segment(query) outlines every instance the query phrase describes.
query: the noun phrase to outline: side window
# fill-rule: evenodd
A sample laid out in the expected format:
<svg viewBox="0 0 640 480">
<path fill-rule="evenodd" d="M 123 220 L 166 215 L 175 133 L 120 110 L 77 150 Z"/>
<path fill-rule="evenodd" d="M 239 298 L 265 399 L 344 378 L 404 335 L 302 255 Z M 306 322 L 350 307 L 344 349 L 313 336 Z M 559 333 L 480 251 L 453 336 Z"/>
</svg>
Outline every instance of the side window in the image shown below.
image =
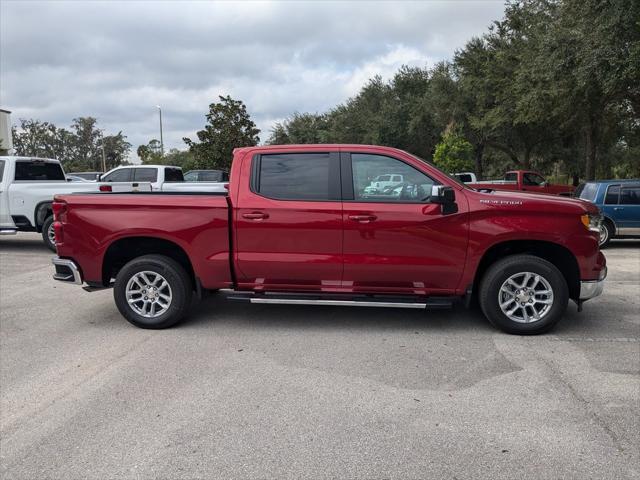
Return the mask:
<svg viewBox="0 0 640 480">
<path fill-rule="evenodd" d="M 223 172 L 219 170 L 213 170 L 209 171 L 204 171 L 200 173 L 200 179 L 201 181 L 210 182 L 219 182 L 223 181 L 222 177 L 224 172 Z"/>
<path fill-rule="evenodd" d="M 5 162 L 4 160 L 0 160 L 0 182 L 2 182 L 3 176 L 4 174 Z"/>
<path fill-rule="evenodd" d="M 132 170 L 133 169 L 128 168 L 116 170 L 109 174 L 105 176 L 100 180 L 103 182 L 126 182 L 130 181 Z"/>
<path fill-rule="evenodd" d="M 254 159 L 252 178 L 252 187 L 255 192 L 269 198 L 287 200 L 340 200 L 339 166 L 339 158 L 337 154 L 323 153 L 285 153 L 264 155 Z"/>
<path fill-rule="evenodd" d="M 436 183 L 431 178 L 409 165 L 399 160 L 385 156 L 369 154 L 355 154 L 351 154 L 354 190 L 354 197 L 355 201 L 384 203 L 391 202 L 409 203 L 426 201 L 431 194 L 432 186 Z M 383 176 L 391 180 L 384 182 L 380 180 Z M 394 183 L 393 179 L 398 179 L 398 183 Z"/>
<path fill-rule="evenodd" d="M 506 173 L 504 177 L 504 181 L 510 183 L 516 183 L 517 181 L 517 173 L 515 172 L 509 172 L 511 173 Z"/>
<path fill-rule="evenodd" d="M 608 205 L 612 204 L 614 205 L 619 203 L 620 185 L 610 185 L 607 190 L 605 198 L 604 203 Z"/>
<path fill-rule="evenodd" d="M 17 161 L 15 165 L 15 181 L 40 181 L 63 180 L 67 180 L 60 164 L 53 162 L 47 162 L 34 160 L 30 161 Z"/>
<path fill-rule="evenodd" d="M 640 205 L 640 187 L 623 187 L 621 193 L 620 199 L 620 203 L 626 205 Z"/>
<path fill-rule="evenodd" d="M 157 182 L 157 169 L 153 168 L 134 168 L 134 174 L 133 181 L 140 182 Z"/>
<path fill-rule="evenodd" d="M 184 181 L 182 170 L 178 168 L 165 168 L 165 182 L 180 182 Z"/>
<path fill-rule="evenodd" d="M 524 185 L 533 186 L 541 186 L 544 182 L 545 181 L 543 177 L 539 175 L 531 173 L 525 173 L 523 177 L 523 183 Z"/>
</svg>

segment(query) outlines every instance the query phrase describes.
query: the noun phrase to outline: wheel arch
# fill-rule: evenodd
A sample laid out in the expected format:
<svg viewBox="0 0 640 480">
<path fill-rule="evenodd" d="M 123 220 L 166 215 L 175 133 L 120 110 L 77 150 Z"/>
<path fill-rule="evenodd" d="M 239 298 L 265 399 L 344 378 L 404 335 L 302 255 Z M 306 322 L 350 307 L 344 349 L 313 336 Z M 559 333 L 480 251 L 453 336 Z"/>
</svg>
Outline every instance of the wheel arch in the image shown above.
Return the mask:
<svg viewBox="0 0 640 480">
<path fill-rule="evenodd" d="M 49 200 L 47 201 L 42 201 L 37 204 L 34 210 L 34 226 L 37 232 L 41 232 L 44 222 L 48 216 L 53 214 L 52 205 L 53 201 Z"/>
<path fill-rule="evenodd" d="M 126 236 L 113 241 L 106 250 L 102 262 L 102 281 L 103 285 L 109 285 L 111 278 L 115 277 L 120 270 L 125 264 L 134 259 L 145 255 L 154 254 L 163 255 L 173 259 L 183 267 L 191 279 L 194 289 L 198 284 L 197 278 L 190 258 L 185 249 L 173 241 L 158 237 L 150 236 Z"/>
<path fill-rule="evenodd" d="M 575 257 L 571 251 L 562 245 L 553 242 L 538 240 L 508 240 L 492 245 L 483 255 L 478 265 L 474 278 L 474 291 L 475 293 L 487 269 L 496 261 L 507 256 L 517 254 L 527 254 L 542 258 L 554 264 L 560 271 L 566 280 L 569 291 L 569 297 L 572 299 L 578 299 L 580 294 L 580 272 L 578 263 Z"/>
<path fill-rule="evenodd" d="M 607 215 L 603 215 L 603 222 L 607 222 L 613 227 L 613 231 L 614 237 L 617 233 L 617 225 L 615 221 L 609 216 Z"/>
</svg>

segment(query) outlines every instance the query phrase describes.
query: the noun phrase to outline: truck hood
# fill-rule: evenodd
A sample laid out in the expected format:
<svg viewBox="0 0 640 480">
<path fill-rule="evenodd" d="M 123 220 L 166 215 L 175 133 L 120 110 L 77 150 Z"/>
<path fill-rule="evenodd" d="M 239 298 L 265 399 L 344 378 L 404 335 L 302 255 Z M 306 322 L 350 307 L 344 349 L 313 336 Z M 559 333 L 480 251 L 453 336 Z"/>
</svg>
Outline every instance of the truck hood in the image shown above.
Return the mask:
<svg viewBox="0 0 640 480">
<path fill-rule="evenodd" d="M 597 214 L 600 209 L 590 202 L 580 199 L 535 193 L 504 191 L 481 192 L 473 190 L 466 190 L 467 193 L 471 193 L 479 202 L 485 205 L 493 205 L 497 207 L 518 208 L 528 211 L 535 210 L 549 212 L 585 214 L 583 213 Z"/>
</svg>

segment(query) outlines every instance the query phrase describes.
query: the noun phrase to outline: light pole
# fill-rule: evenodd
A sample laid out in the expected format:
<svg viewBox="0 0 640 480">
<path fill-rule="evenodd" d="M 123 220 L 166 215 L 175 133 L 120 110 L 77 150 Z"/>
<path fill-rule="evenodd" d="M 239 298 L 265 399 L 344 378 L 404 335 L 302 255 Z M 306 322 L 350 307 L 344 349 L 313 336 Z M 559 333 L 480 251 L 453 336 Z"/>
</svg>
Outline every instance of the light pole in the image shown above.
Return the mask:
<svg viewBox="0 0 640 480">
<path fill-rule="evenodd" d="M 163 134 L 162 119 L 162 112 L 160 104 L 155 106 L 158 108 L 159 114 L 160 135 L 161 151 L 161 155 L 164 156 Z"/>
<path fill-rule="evenodd" d="M 102 158 L 102 169 L 103 173 L 106 173 L 106 162 L 105 153 L 104 138 L 104 134 L 102 130 L 101 132 L 101 136 L 102 142 L 101 140 Z"/>
</svg>

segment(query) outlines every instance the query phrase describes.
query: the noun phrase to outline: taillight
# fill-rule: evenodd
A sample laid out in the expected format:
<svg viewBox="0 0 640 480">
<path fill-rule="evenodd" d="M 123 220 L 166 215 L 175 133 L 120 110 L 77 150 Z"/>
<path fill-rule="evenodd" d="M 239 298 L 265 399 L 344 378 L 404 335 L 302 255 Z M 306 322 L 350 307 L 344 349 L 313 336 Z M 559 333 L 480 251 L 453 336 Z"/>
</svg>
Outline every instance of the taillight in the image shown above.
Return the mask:
<svg viewBox="0 0 640 480">
<path fill-rule="evenodd" d="M 62 214 L 66 213 L 67 207 L 67 206 L 66 202 L 58 201 L 54 201 L 52 205 L 52 209 L 55 221 L 60 221 L 61 219 Z"/>
<path fill-rule="evenodd" d="M 55 221 L 53 224 L 55 240 L 56 245 L 57 244 L 62 244 L 64 241 L 64 233 L 63 224 L 59 221 Z"/>
<path fill-rule="evenodd" d="M 102 192 L 112 192 L 112 187 L 109 185 L 100 185 L 99 187 L 99 191 Z"/>
</svg>

